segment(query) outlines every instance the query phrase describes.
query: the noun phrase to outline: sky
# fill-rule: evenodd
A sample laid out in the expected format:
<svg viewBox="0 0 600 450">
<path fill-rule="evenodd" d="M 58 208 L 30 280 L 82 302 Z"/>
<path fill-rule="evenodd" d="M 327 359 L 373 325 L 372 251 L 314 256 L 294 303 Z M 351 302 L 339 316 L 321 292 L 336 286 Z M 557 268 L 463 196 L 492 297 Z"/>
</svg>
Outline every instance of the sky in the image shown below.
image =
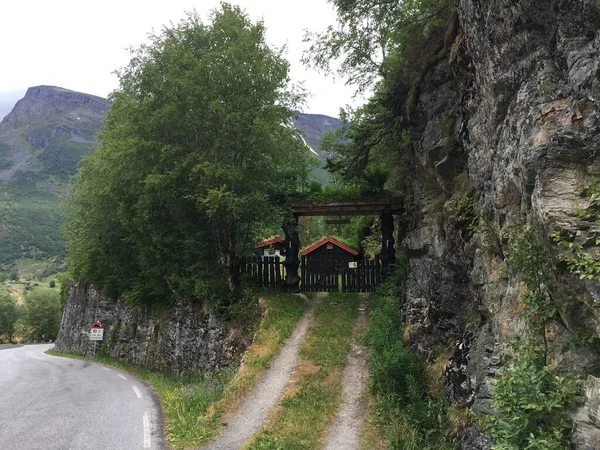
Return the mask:
<svg viewBox="0 0 600 450">
<path fill-rule="evenodd" d="M 9 2 L 5 0 L 0 3 L 0 119 L 10 112 L 16 101 L 23 97 L 28 87 L 40 85 L 52 85 L 104 97 L 119 86 L 114 71 L 127 65 L 130 57 L 129 48 L 145 43 L 150 32 L 158 32 L 164 27 L 185 17 L 187 11 L 195 10 L 206 20 L 209 12 L 219 6 L 219 0 L 105 0 L 101 1 L 63 0 L 22 0 Z M 331 5 L 325 0 L 231 0 L 246 10 L 253 21 L 263 20 L 267 29 L 268 44 L 278 47 L 287 46 L 287 58 L 290 62 L 290 74 L 294 82 L 303 82 L 310 95 L 302 112 L 338 116 L 339 108 L 349 104 L 356 106 L 361 100 L 353 100 L 354 88 L 345 85 L 343 80 L 320 74 L 303 66 L 299 59 L 308 45 L 302 42 L 305 30 L 321 31 L 335 22 L 335 14 Z"/>
</svg>

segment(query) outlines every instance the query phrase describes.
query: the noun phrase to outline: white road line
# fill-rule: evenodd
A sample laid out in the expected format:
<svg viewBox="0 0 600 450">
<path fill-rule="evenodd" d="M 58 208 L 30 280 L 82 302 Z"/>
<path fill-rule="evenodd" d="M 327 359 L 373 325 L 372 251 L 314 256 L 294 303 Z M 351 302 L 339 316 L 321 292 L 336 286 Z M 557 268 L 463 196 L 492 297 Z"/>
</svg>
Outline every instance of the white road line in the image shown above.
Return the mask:
<svg viewBox="0 0 600 450">
<path fill-rule="evenodd" d="M 104 370 L 108 371 L 112 370 L 110 368 L 104 367 L 103 368 Z"/>
<path fill-rule="evenodd" d="M 143 448 L 150 448 L 151 446 L 150 422 L 150 421 L 147 413 L 143 413 L 143 434 L 144 432 L 143 441 Z"/>
<path fill-rule="evenodd" d="M 127 379 L 124 375 L 120 374 L 117 375 L 124 380 L 128 380 Z"/>
<path fill-rule="evenodd" d="M 142 394 L 138 387 L 135 385 L 133 385 L 132 388 L 135 393 L 137 397 L 138 398 L 142 398 Z"/>
</svg>

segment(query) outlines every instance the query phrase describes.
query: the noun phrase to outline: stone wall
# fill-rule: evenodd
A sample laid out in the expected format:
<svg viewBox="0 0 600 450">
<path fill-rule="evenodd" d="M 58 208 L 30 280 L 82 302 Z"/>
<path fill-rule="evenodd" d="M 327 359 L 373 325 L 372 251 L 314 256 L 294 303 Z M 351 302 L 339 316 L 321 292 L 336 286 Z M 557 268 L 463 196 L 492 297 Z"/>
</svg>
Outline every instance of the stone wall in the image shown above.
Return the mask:
<svg viewBox="0 0 600 450">
<path fill-rule="evenodd" d="M 108 353 L 112 358 L 146 366 L 160 368 L 179 374 L 195 369 L 212 370 L 220 367 L 238 364 L 246 343 L 241 334 L 230 329 L 218 319 L 204 311 L 201 305 L 179 302 L 167 311 L 151 311 L 145 308 L 132 308 L 122 299 L 115 301 L 108 299 L 93 287 L 82 283 L 74 283 L 70 286 L 68 298 L 64 309 L 60 331 L 56 344 L 57 351 L 69 351 L 90 354 L 94 346 L 89 340 L 90 325 L 99 317 L 105 327 L 104 338 L 100 350 Z"/>
</svg>

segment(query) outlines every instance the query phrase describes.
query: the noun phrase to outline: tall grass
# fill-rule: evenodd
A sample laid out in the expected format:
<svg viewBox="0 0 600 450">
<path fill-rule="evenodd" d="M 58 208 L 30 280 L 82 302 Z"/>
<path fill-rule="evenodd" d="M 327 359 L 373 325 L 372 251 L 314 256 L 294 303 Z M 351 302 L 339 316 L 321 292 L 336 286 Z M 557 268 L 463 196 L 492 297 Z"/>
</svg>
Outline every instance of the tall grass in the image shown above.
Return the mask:
<svg viewBox="0 0 600 450">
<path fill-rule="evenodd" d="M 447 426 L 446 406 L 442 394 L 433 399 L 427 395 L 424 379 L 424 365 L 403 340 L 403 318 L 401 312 L 402 286 L 406 265 L 406 258 L 401 255 L 396 271 L 388 280 L 381 284 L 371 298 L 370 322 L 366 336 L 366 342 L 370 351 L 370 390 L 374 400 L 370 410 L 370 420 L 374 422 L 388 444 L 388 449 L 407 450 L 438 450 L 455 448 L 444 442 L 444 433 Z M 363 447 L 368 448 L 368 444 L 363 441 Z"/>
</svg>

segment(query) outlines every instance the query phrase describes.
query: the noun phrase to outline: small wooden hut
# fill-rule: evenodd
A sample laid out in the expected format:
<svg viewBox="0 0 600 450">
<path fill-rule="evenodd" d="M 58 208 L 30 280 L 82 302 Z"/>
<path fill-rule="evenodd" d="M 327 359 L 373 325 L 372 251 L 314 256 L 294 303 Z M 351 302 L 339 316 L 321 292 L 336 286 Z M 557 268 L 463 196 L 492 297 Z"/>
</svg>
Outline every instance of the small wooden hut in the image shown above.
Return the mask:
<svg viewBox="0 0 600 450">
<path fill-rule="evenodd" d="M 334 261 L 345 262 L 356 261 L 359 254 L 359 252 L 336 239 L 330 236 L 328 236 L 314 243 L 303 251 L 301 252 L 301 256 L 306 258 L 307 261 Z"/>
</svg>

